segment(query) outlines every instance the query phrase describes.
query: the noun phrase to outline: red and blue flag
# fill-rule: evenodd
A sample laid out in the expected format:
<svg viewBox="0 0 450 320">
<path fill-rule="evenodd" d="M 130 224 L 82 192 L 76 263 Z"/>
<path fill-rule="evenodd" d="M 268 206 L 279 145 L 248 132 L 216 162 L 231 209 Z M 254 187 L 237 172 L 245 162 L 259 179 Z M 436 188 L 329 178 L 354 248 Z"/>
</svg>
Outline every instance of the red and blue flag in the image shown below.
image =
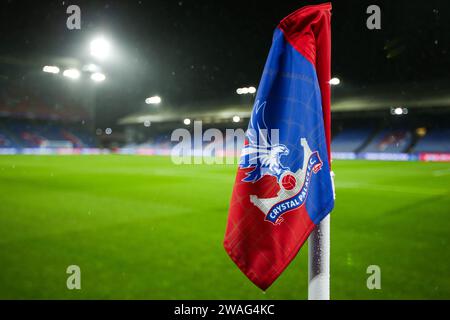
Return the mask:
<svg viewBox="0 0 450 320">
<path fill-rule="evenodd" d="M 272 284 L 294 258 L 314 228 L 332 210 L 334 203 L 330 167 L 330 38 L 331 3 L 303 7 L 282 20 L 274 33 L 272 44 L 258 89 L 242 152 L 230 206 L 224 246 L 230 257 L 252 282 L 264 290 Z"/>
</svg>

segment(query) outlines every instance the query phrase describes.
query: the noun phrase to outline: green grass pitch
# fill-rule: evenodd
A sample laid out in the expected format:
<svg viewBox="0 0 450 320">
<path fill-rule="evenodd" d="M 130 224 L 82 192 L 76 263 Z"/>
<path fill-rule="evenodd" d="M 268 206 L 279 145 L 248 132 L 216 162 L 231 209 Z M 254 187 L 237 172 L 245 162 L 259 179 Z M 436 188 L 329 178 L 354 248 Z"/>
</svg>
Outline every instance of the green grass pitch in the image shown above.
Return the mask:
<svg viewBox="0 0 450 320">
<path fill-rule="evenodd" d="M 101 156 L 0 156 L 0 298 L 129 299 L 307 299 L 307 245 L 303 247 L 295 260 L 267 292 L 263 293 L 248 280 L 229 259 L 222 246 L 229 201 L 236 170 L 235 165 L 173 165 L 168 157 L 151 157 L 105 155 Z M 335 161 L 337 200 L 331 219 L 331 298 L 336 299 L 450 299 L 450 163 Z M 67 290 L 66 285 L 66 267 L 74 264 L 81 267 L 81 290 Z M 367 290 L 368 265 L 378 265 L 381 269 L 381 290 Z"/>
</svg>

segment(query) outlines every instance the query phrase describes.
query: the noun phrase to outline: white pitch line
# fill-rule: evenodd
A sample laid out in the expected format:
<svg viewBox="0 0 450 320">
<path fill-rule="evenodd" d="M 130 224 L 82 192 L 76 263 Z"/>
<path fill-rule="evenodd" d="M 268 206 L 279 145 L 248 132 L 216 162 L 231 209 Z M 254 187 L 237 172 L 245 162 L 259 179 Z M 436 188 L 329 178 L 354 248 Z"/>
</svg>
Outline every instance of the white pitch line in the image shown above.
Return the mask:
<svg viewBox="0 0 450 320">
<path fill-rule="evenodd" d="M 433 171 L 433 175 L 436 176 L 441 176 L 450 174 L 450 168 L 448 169 L 446 169 Z"/>
</svg>

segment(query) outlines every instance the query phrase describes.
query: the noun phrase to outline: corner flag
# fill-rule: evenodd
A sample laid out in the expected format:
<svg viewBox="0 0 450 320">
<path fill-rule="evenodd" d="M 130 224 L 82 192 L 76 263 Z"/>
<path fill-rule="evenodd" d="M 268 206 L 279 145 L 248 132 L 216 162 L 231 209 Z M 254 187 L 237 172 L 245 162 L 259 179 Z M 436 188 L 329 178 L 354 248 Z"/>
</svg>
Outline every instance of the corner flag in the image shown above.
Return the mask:
<svg viewBox="0 0 450 320">
<path fill-rule="evenodd" d="M 273 36 L 273 41 L 258 89 L 242 152 L 230 206 L 224 246 L 230 257 L 252 282 L 264 290 L 272 284 L 294 258 L 312 231 L 332 209 L 334 204 L 330 167 L 330 53 L 330 27 L 331 3 L 307 6 L 296 11 L 281 21 Z"/>
</svg>

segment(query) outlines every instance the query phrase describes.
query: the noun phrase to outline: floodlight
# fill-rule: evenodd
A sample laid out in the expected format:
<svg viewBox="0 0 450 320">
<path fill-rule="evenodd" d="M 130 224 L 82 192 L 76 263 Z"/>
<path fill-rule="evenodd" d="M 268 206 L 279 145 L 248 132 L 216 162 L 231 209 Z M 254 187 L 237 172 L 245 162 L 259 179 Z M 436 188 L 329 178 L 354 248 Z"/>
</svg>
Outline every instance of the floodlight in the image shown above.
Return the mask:
<svg viewBox="0 0 450 320">
<path fill-rule="evenodd" d="M 96 72 L 91 75 L 91 79 L 96 82 L 101 82 L 105 80 L 106 78 L 106 76 L 104 74 Z"/>
<path fill-rule="evenodd" d="M 57 66 L 44 66 L 43 68 L 43 72 L 57 74 L 61 71 L 60 70 Z"/>
<path fill-rule="evenodd" d="M 90 46 L 90 51 L 91 55 L 100 59 L 104 59 L 108 57 L 109 56 L 111 47 L 109 42 L 103 37 L 99 37 L 91 41 Z"/>
<path fill-rule="evenodd" d="M 78 79 L 80 76 L 80 71 L 76 70 L 78 69 L 68 69 L 64 70 L 63 75 L 64 76 L 73 79 Z"/>
<path fill-rule="evenodd" d="M 340 79 L 336 77 L 333 78 L 329 81 L 330 85 L 339 85 L 340 83 Z"/>
<path fill-rule="evenodd" d="M 146 98 L 145 102 L 147 103 L 145 104 L 157 104 L 161 103 L 162 100 L 161 97 L 157 96 L 154 96 Z"/>
</svg>

